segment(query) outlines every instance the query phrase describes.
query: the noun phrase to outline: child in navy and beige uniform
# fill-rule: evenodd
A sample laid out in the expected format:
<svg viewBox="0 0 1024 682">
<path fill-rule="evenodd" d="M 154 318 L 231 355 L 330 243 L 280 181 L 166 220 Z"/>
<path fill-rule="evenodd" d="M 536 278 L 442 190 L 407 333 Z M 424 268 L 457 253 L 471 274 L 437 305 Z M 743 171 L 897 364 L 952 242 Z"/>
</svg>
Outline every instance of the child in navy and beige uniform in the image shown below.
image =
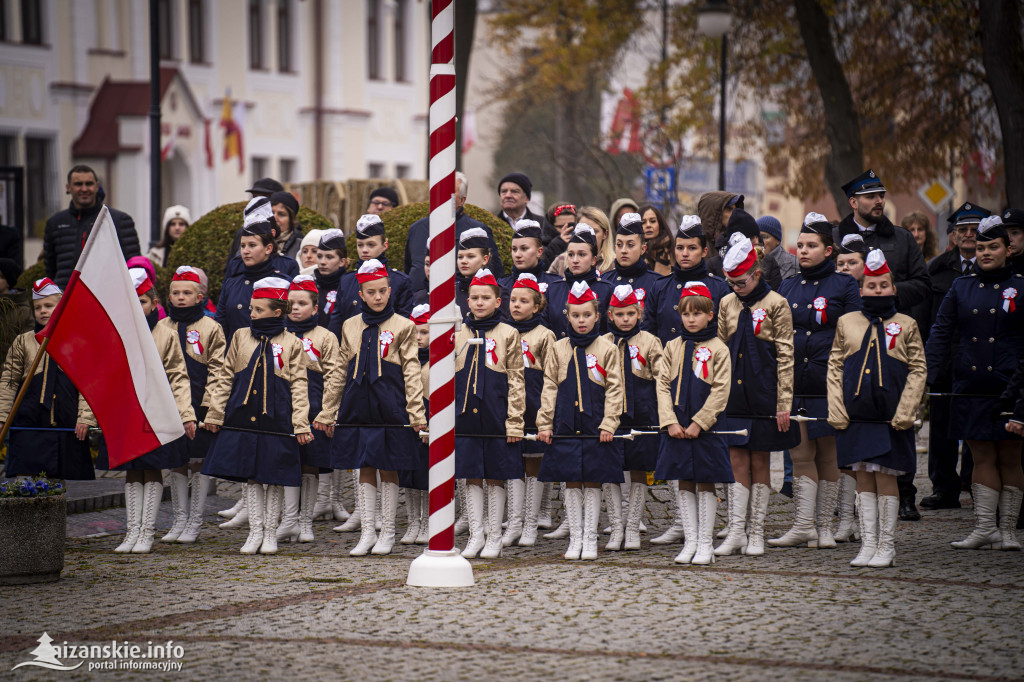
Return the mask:
<svg viewBox="0 0 1024 682">
<path fill-rule="evenodd" d="M 372 259 L 362 263 L 356 274 L 362 314 L 347 319 L 342 329 L 340 354 L 341 398 L 337 429 L 333 443 L 331 464 L 333 469 L 359 469 L 358 505 L 361 528 L 360 539 L 349 555 L 390 554 L 394 544 L 400 470 L 415 469 L 419 464 L 418 432 L 426 429 L 416 327 L 410 320 L 396 313 L 391 300 L 390 271 L 378 260 Z M 381 531 L 378 537 L 375 527 L 378 470 L 381 483 Z"/>
<path fill-rule="evenodd" d="M 952 361 L 953 381 L 949 438 L 968 441 L 974 460 L 972 483 L 976 527 L 965 540 L 952 543 L 956 548 L 973 549 L 991 546 L 1007 550 L 1020 550 L 1021 545 L 1015 534 L 1024 488 L 1024 473 L 1021 466 L 1021 437 L 1006 430 L 1007 419 L 1001 415 L 999 396 L 1006 388 L 1024 354 L 1024 276 L 1015 273 L 1008 261 L 1008 234 L 1000 216 L 989 216 L 979 222 L 976 247 L 976 272 L 957 279 L 941 303 L 926 346 L 930 382 L 935 380 L 940 369 Z"/>
<path fill-rule="evenodd" d="M 641 329 L 644 310 L 642 299 L 630 284 L 619 284 L 613 291 L 608 310 L 609 333 L 604 337 L 616 346 L 623 375 L 624 402 L 621 408 L 620 428 L 647 430 L 658 421 L 658 408 L 655 384 L 662 356 L 662 344 L 655 335 Z M 611 533 L 606 549 L 614 551 L 621 549 L 636 550 L 641 548 L 640 526 L 645 508 L 647 489 L 647 473 L 654 470 L 657 459 L 657 435 L 638 435 L 632 440 L 623 440 L 624 469 L 630 481 L 626 519 L 622 518 L 622 495 L 619 485 L 605 485 L 606 505 L 610 519 Z M 637 221 L 635 229 L 642 229 Z"/>
<path fill-rule="evenodd" d="M 714 433 L 724 427 L 722 416 L 728 401 L 731 381 L 731 363 L 729 349 L 717 338 L 712 295 L 708 287 L 700 280 L 685 283 L 677 306 L 682 326 L 681 334 L 666 345 L 657 377 L 657 394 L 661 428 L 666 430 L 661 437 L 654 477 L 666 480 L 678 480 L 680 513 L 686 542 L 674 562 L 704 565 L 715 562 L 712 541 L 717 503 L 715 484 L 730 484 L 734 482 L 728 447 L 724 436 Z"/>
<path fill-rule="evenodd" d="M 860 508 L 861 549 L 851 566 L 887 567 L 895 563 L 895 533 L 899 503 L 896 477 L 914 469 L 916 457 L 913 425 L 918 405 L 924 393 L 927 369 L 920 332 L 913 318 L 896 312 L 894 280 L 880 249 L 868 252 L 861 289 L 863 310 L 842 315 L 836 327 L 827 371 L 829 424 L 837 430 L 836 441 L 839 465 L 855 470 Z"/>
<path fill-rule="evenodd" d="M 10 431 L 5 468 L 5 476 L 35 476 L 43 472 L 49 477 L 71 480 L 93 480 L 95 475 L 87 438 L 89 428 L 97 424 L 85 400 L 57 364 L 45 354 L 32 377 L 26 376 L 40 345 L 34 335 L 45 327 L 62 296 L 62 291 L 47 277 L 34 282 L 32 296 L 36 330 L 23 333 L 15 338 L 5 358 L 0 386 L 0 427 L 10 419 L 12 427 L 28 429 L 74 429 L 74 433 L 40 430 Z M 27 380 L 30 385 L 17 414 L 10 413 L 18 391 Z"/>
<path fill-rule="evenodd" d="M 622 371 L 617 348 L 599 333 L 598 327 L 600 314 L 598 298 L 585 281 L 575 281 L 565 301 L 568 317 L 567 337 L 555 342 L 546 366 L 541 408 L 537 416 L 538 439 L 549 445 L 542 461 L 539 478 L 545 481 L 566 481 L 565 506 L 570 528 L 569 545 L 564 558 L 571 560 L 596 559 L 598 523 L 601 505 L 601 484 L 619 483 L 622 478 L 623 454 L 613 440 L 624 402 Z"/>
<path fill-rule="evenodd" d="M 470 536 L 462 555 L 467 558 L 498 558 L 502 549 L 502 523 L 506 499 L 505 481 L 524 477 L 521 442 L 523 434 L 523 414 L 525 406 L 524 363 L 519 332 L 501 321 L 499 285 L 491 272 L 483 268 L 475 274 L 468 289 L 468 305 L 470 312 L 463 327 L 455 335 L 456 360 L 455 393 L 456 421 L 456 477 L 466 481 Z M 484 504 L 487 500 L 486 531 Z"/>
<path fill-rule="evenodd" d="M 768 285 L 762 274 L 759 256 L 743 232 L 732 234 L 729 248 L 723 261 L 723 270 L 733 293 L 725 297 L 719 306 L 718 337 L 729 346 L 732 365 L 732 383 L 727 411 L 728 430 L 746 429 L 749 435 L 728 435 L 735 482 L 728 488 L 729 532 L 715 552 L 719 557 L 739 551 L 748 555 L 761 555 L 764 551 L 764 523 L 770 491 L 769 455 L 773 451 L 790 449 L 799 443 L 799 430 L 790 428 L 793 388 L 793 322 L 788 302 Z M 744 212 L 737 221 L 738 208 L 729 223 L 748 221 L 757 229 L 753 218 Z M 749 502 L 749 525 L 746 524 Z"/>
<path fill-rule="evenodd" d="M 417 456 L 416 467 L 399 471 L 399 485 L 404 490 L 408 519 L 407 531 L 400 540 L 400 544 L 427 544 L 429 537 L 429 451 L 427 443 L 421 442 L 417 444 Z M 424 415 L 429 415 L 429 327 L 430 307 L 425 302 L 414 307 L 410 319 L 416 328 L 417 350 L 423 394 Z"/>
<path fill-rule="evenodd" d="M 240 551 L 244 554 L 277 553 L 277 530 L 283 503 L 283 487 L 300 487 L 302 480 L 300 448 L 313 440 L 308 420 L 307 366 L 302 341 L 284 329 L 288 308 L 289 281 L 275 277 L 268 277 L 255 282 L 250 301 L 250 328 L 238 330 L 231 340 L 225 363 L 207 386 L 209 408 L 204 428 L 219 434 L 203 465 L 203 474 L 244 483 L 249 519 L 249 535 Z"/>
<path fill-rule="evenodd" d="M 543 325 L 543 312 L 546 300 L 541 289 L 542 283 L 531 273 L 522 271 L 511 288 L 507 324 L 519 332 L 524 367 L 525 398 L 523 420 L 525 430 L 536 431 L 536 415 L 540 409 L 545 367 L 555 340 L 553 333 Z M 509 495 L 509 523 L 501 542 L 505 547 L 518 542 L 518 546 L 535 546 L 544 485 L 537 479 L 546 447 L 542 442 L 524 442 L 523 451 L 525 478 L 511 480 L 512 491 Z"/>
<path fill-rule="evenodd" d="M 201 278 L 197 269 L 184 265 L 176 270 L 169 287 L 168 317 L 160 320 L 157 327 L 166 327 L 177 340 L 182 351 L 190 384 L 191 404 L 200 423 L 205 420 L 207 406 L 204 402 L 208 380 L 220 370 L 224 360 L 226 345 L 223 328 L 205 314 L 205 301 L 201 289 Z M 178 446 L 184 449 L 184 463 L 170 472 L 174 525 L 161 541 L 175 541 L 188 544 L 195 542 L 202 528 L 204 507 L 211 479 L 201 473 L 201 466 L 214 440 L 213 434 L 200 428 L 193 439 L 179 439 Z M 192 474 L 191 496 L 189 492 L 189 470 Z"/>
</svg>

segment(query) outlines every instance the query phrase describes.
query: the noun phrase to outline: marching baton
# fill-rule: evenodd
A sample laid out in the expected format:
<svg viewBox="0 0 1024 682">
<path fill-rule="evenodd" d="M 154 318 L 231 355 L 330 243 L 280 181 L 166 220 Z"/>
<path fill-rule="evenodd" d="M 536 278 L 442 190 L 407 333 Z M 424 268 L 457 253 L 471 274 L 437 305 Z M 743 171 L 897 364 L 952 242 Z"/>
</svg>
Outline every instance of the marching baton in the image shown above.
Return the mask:
<svg viewBox="0 0 1024 682">
<path fill-rule="evenodd" d="M 749 434 L 747 429 L 741 429 L 739 430 L 717 431 L 707 431 L 706 433 L 717 435 L 731 435 L 748 436 Z M 662 431 L 643 431 L 631 430 L 630 434 L 631 436 L 644 435 L 660 435 Z"/>
<path fill-rule="evenodd" d="M 817 421 L 827 421 L 827 418 L 811 417 L 799 414 L 790 416 L 791 421 L 795 421 L 799 423 Z M 890 425 L 890 421 L 878 420 L 850 420 L 850 423 L 869 424 L 879 424 Z M 919 418 L 912 423 L 913 426 L 917 427 L 921 426 L 922 422 Z"/>
<path fill-rule="evenodd" d="M 601 434 L 577 434 L 575 435 L 552 435 L 551 439 L 599 439 Z M 613 434 L 613 439 L 620 439 L 632 441 L 637 432 L 630 432 L 632 433 L 620 434 Z M 527 434 L 523 436 L 523 440 L 538 441 L 538 434 Z"/>
<path fill-rule="evenodd" d="M 293 433 L 288 433 L 268 431 L 221 425 L 215 425 L 218 426 L 218 430 L 224 430 L 264 435 L 289 437 L 293 438 L 297 435 Z M 203 423 L 199 423 L 199 428 L 200 428 L 206 425 Z"/>
<path fill-rule="evenodd" d="M 923 395 L 934 397 L 968 398 L 976 398 L 997 399 L 1001 397 L 1000 395 L 982 394 L 973 394 L 945 392 L 928 392 Z"/>
<path fill-rule="evenodd" d="M 7 430 L 12 431 L 41 432 L 66 432 L 73 433 L 77 430 L 73 427 L 18 427 L 12 426 Z M 97 427 L 89 427 L 89 433 L 102 431 Z"/>
</svg>

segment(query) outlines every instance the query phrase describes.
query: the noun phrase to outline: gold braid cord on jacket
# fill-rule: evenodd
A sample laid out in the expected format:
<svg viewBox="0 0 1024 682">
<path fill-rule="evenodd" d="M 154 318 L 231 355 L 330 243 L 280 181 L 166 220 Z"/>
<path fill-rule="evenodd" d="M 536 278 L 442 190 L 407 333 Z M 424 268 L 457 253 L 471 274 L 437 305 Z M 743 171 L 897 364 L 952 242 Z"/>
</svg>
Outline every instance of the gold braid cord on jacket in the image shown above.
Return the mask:
<svg viewBox="0 0 1024 682">
<path fill-rule="evenodd" d="M 394 337 L 389 346 L 387 356 L 381 359 L 381 345 L 378 340 L 375 356 L 379 368 L 384 362 L 400 366 L 404 378 L 406 402 L 406 408 L 410 425 L 427 425 L 423 401 L 424 394 L 421 379 L 421 366 L 419 360 L 415 325 L 408 319 L 396 314 L 378 325 L 380 333 L 390 332 Z M 367 326 L 359 314 L 345 321 L 342 331 L 339 362 L 339 404 L 347 382 L 348 364 L 354 358 L 358 367 L 363 331 Z"/>
<path fill-rule="evenodd" d="M 687 377 L 682 376 L 684 361 L 682 354 L 684 341 L 680 338 L 674 338 L 666 345 L 657 374 L 657 391 L 660 427 L 665 428 L 675 423 L 685 429 L 690 424 L 679 424 L 674 408 L 679 404 L 681 392 L 686 381 L 700 381 L 711 385 L 711 391 L 701 408 L 690 419 L 706 432 L 713 426 L 727 405 L 731 386 L 731 359 L 728 347 L 717 338 L 712 338 L 691 344 L 689 351 L 691 355 L 691 371 L 700 371 L 700 375 Z M 697 350 L 704 346 L 712 353 L 706 362 L 707 377 L 703 376 L 699 360 L 695 357 Z M 678 379 L 676 389 L 672 390 L 671 381 Z"/>
<path fill-rule="evenodd" d="M 793 339 L 794 331 L 791 312 L 787 300 L 774 291 L 770 291 L 765 297 L 750 306 L 752 312 L 760 307 L 766 311 L 766 318 L 761 321 L 761 328 L 756 338 L 768 342 L 774 342 L 776 350 L 777 374 L 777 412 L 788 412 L 792 410 L 794 377 L 794 348 Z M 721 300 L 719 311 L 718 337 L 726 346 L 737 329 L 738 319 L 744 305 L 735 293 L 730 293 Z"/>
<path fill-rule="evenodd" d="M 207 383 L 219 371 L 224 362 L 226 350 L 226 342 L 223 327 L 205 315 L 193 323 L 179 323 L 186 324 L 186 335 L 193 330 L 199 333 L 198 342 L 202 352 L 198 353 L 192 343 L 187 343 L 183 354 L 208 367 Z M 168 317 L 157 322 L 157 327 L 164 326 L 178 340 L 178 324 Z M 206 402 L 207 397 L 205 393 L 201 406 L 209 406 Z"/>
<path fill-rule="evenodd" d="M 617 347 L 602 337 L 599 337 L 585 349 L 585 354 L 593 354 L 606 373 L 600 380 L 595 379 L 586 366 L 577 367 L 576 409 L 581 409 L 579 405 L 581 392 L 580 381 L 589 381 L 604 387 L 604 416 L 598 430 L 614 433 L 619 425 L 624 396 L 622 368 Z M 559 385 L 567 380 L 568 366 L 574 362 L 574 350 L 568 337 L 557 341 L 552 347 L 546 362 L 544 384 L 541 400 L 541 407 L 536 418 L 538 431 L 553 431 L 555 406 Z"/>
<path fill-rule="evenodd" d="M 27 375 L 40 345 L 36 340 L 34 330 L 16 336 L 8 351 L 0 378 L 0 423 L 6 422 L 11 416 L 10 412 L 21 385 L 27 380 L 32 379 Z M 83 397 L 79 394 L 77 422 L 91 426 L 97 425 L 94 415 Z M 57 364 L 45 353 L 36 369 L 36 375 L 44 374 L 43 387 L 46 383 L 45 374 L 57 370 Z M 45 397 L 41 393 L 37 395 L 26 394 L 24 401 L 37 400 L 41 403 L 45 402 Z M 53 410 L 51 409 L 51 426 L 55 425 Z"/>
<path fill-rule="evenodd" d="M 162 326 L 158 324 L 152 331 L 153 338 L 162 361 L 182 422 L 196 421 L 196 416 L 191 404 L 191 387 L 182 350 L 176 332 L 172 332 L 168 326 Z"/>
<path fill-rule="evenodd" d="M 507 378 L 508 390 L 507 396 L 494 396 L 507 401 L 506 435 L 510 437 L 522 437 L 524 433 L 525 390 L 524 367 L 521 339 L 517 330 L 503 323 L 499 324 L 484 333 L 485 342 L 494 341 L 493 353 L 496 358 L 496 364 L 490 364 L 491 355 L 484 346 L 485 367 L 479 367 L 477 360 L 479 353 L 477 345 L 466 345 L 468 340 L 477 334 L 465 324 L 456 334 L 454 343 L 456 352 L 456 374 L 464 368 L 468 359 L 470 366 L 468 377 L 469 382 L 475 382 L 480 371 L 492 370 L 505 374 Z M 471 385 L 466 391 L 466 396 L 474 392 Z M 461 412 L 464 405 L 456 405 L 456 411 Z"/>
<path fill-rule="evenodd" d="M 203 404 L 210 405 L 205 422 L 214 425 L 223 425 L 226 408 L 236 374 L 245 370 L 256 351 L 261 348 L 261 341 L 253 335 L 249 329 L 243 328 L 234 333 L 225 361 L 220 370 L 207 384 L 207 394 Z M 292 425 L 294 434 L 310 433 L 308 418 L 309 405 L 308 396 L 307 366 L 303 359 L 304 355 L 301 341 L 290 332 L 282 332 L 266 342 L 282 345 L 282 369 L 273 368 L 274 374 L 290 384 L 292 408 Z M 264 372 L 262 367 L 253 372 L 252 380 Z"/>
<path fill-rule="evenodd" d="M 859 370 L 858 382 L 872 380 L 871 371 L 880 372 L 883 353 L 908 365 L 908 376 L 896 412 L 890 422 L 895 430 L 906 430 L 912 426 L 917 414 L 917 409 L 926 387 L 927 371 L 924 347 L 918 327 L 914 319 L 906 315 L 898 313 L 882 322 L 883 329 L 893 321 L 901 326 L 901 332 L 895 336 L 893 349 L 882 349 L 876 332 L 869 338 L 869 349 Z M 839 318 L 829 358 L 827 376 L 827 386 L 829 413 L 828 422 L 834 428 L 842 430 L 848 427 L 850 421 L 844 401 L 843 374 L 846 359 L 860 351 L 871 321 L 860 312 L 850 312 Z M 886 415 L 879 414 L 878 419 L 885 419 Z"/>
<path fill-rule="evenodd" d="M 323 327 L 316 326 L 301 336 L 297 336 L 303 348 L 302 356 L 308 370 L 314 371 L 323 375 L 322 411 L 315 417 L 314 422 L 333 427 L 339 410 L 341 393 L 340 347 L 336 336 Z M 308 340 L 310 348 L 306 348 Z"/>
</svg>

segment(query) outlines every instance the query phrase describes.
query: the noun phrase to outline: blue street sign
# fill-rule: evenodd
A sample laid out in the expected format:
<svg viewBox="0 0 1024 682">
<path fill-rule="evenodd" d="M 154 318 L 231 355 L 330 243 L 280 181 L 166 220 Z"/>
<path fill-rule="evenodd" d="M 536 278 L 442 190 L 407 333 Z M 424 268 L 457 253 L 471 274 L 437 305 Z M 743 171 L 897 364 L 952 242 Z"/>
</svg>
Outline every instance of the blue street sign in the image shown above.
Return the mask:
<svg viewBox="0 0 1024 682">
<path fill-rule="evenodd" d="M 666 206 L 676 203 L 676 172 L 673 167 L 663 168 L 651 166 L 646 169 L 645 174 L 646 179 L 645 188 L 645 200 L 653 204 L 658 204 Z"/>
</svg>

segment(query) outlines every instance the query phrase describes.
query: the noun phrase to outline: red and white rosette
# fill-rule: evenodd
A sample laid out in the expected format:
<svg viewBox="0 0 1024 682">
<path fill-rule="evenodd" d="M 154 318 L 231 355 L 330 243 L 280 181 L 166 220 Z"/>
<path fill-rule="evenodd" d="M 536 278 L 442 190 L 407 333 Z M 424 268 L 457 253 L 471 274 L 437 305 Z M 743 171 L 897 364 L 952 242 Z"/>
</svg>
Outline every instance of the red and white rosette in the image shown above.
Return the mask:
<svg viewBox="0 0 1024 682">
<path fill-rule="evenodd" d="M 200 335 L 199 331 L 194 329 L 188 331 L 186 334 L 186 341 L 191 347 L 193 352 L 197 355 L 202 355 L 203 351 L 203 347 L 200 341 Z"/>
<path fill-rule="evenodd" d="M 530 347 L 526 340 L 521 340 L 521 345 L 524 361 L 525 368 L 531 368 L 536 362 L 535 357 L 530 350 Z"/>
<path fill-rule="evenodd" d="M 324 306 L 324 312 L 328 314 L 332 313 L 337 299 L 337 290 L 332 290 L 327 293 L 325 297 L 326 298 L 326 302 Z"/>
<path fill-rule="evenodd" d="M 303 338 L 302 341 L 303 350 L 313 362 L 318 363 L 321 357 L 321 353 L 315 348 L 311 339 L 307 338 Z"/>
<path fill-rule="evenodd" d="M 546 294 L 546 292 L 548 288 L 548 284 L 543 282 L 539 282 L 538 285 L 539 290 L 541 294 Z"/>
<path fill-rule="evenodd" d="M 894 349 L 896 337 L 902 332 L 902 328 L 900 324 L 891 321 L 885 328 L 887 343 L 887 349 Z"/>
<path fill-rule="evenodd" d="M 711 356 L 711 352 L 709 348 L 705 346 L 701 346 L 695 350 L 694 354 L 696 361 L 693 368 L 694 374 L 697 378 L 707 379 L 709 374 L 708 370 L 707 363 Z"/>
<path fill-rule="evenodd" d="M 1015 312 L 1015 298 L 1018 292 L 1014 287 L 1008 287 L 1002 292 L 1003 306 L 1004 312 L 1011 313 Z"/>
<path fill-rule="evenodd" d="M 756 308 L 751 313 L 754 334 L 758 335 L 761 329 L 762 323 L 767 316 L 767 311 L 762 308 Z"/>
<path fill-rule="evenodd" d="M 826 312 L 828 304 L 826 297 L 819 296 L 813 300 L 813 306 L 815 310 L 815 317 L 816 321 L 819 325 L 823 325 L 827 323 L 827 316 Z"/>
<path fill-rule="evenodd" d="M 643 311 L 645 303 L 646 292 L 643 288 L 634 289 L 634 294 L 640 306 Z"/>
<path fill-rule="evenodd" d="M 487 338 L 485 342 L 486 361 L 488 365 L 495 366 L 498 360 L 496 352 L 496 340 L 492 338 Z"/>
<path fill-rule="evenodd" d="M 380 353 L 380 358 L 386 358 L 391 344 L 394 340 L 394 334 L 390 331 L 381 331 L 379 335 Z"/>
<path fill-rule="evenodd" d="M 279 371 L 283 369 L 283 348 L 280 344 L 274 343 L 272 346 L 272 351 L 274 362 L 275 369 Z"/>
<path fill-rule="evenodd" d="M 592 354 L 586 354 L 586 360 L 587 366 L 594 380 L 603 383 L 603 381 L 606 376 L 606 371 L 598 364 L 596 356 Z"/>
<path fill-rule="evenodd" d="M 634 373 L 640 371 L 647 363 L 646 359 L 640 354 L 639 347 L 635 345 L 629 345 L 628 347 Z"/>
</svg>

